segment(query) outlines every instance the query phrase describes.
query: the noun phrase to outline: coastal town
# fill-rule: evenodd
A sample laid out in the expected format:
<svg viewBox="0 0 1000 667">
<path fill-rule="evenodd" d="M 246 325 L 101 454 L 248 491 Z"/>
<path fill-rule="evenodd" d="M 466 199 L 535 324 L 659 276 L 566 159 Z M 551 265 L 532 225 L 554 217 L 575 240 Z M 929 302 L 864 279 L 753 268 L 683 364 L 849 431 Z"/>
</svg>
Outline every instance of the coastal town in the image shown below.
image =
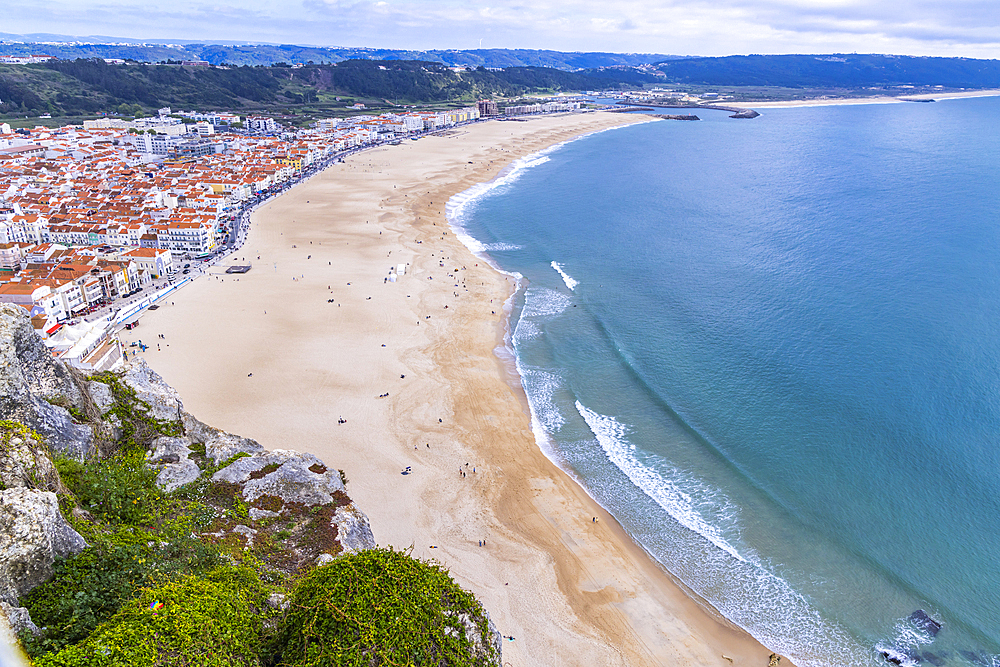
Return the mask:
<svg viewBox="0 0 1000 667">
<path fill-rule="evenodd" d="M 138 315 L 177 289 L 243 243 L 251 209 L 354 151 L 373 146 L 391 145 L 479 120 L 579 110 L 579 103 L 559 101 L 504 107 L 485 99 L 474 106 L 445 111 L 417 111 L 323 119 L 307 129 L 287 129 L 269 117 L 161 109 L 154 117 L 129 119 L 104 118 L 58 128 L 15 129 L 0 123 L 0 302 L 18 305 L 29 311 L 33 325 L 55 356 L 88 371 L 116 368 L 126 355 L 116 331 L 134 324 Z"/>
</svg>

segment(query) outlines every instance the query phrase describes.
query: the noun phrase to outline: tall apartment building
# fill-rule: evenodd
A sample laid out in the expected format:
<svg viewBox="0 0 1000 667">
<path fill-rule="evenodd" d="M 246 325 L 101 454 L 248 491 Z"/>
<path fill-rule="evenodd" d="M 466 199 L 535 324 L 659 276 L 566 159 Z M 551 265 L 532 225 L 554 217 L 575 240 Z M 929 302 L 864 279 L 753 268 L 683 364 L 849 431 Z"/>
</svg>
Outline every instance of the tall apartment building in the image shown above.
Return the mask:
<svg viewBox="0 0 1000 667">
<path fill-rule="evenodd" d="M 494 116 L 499 115 L 499 109 L 497 103 L 491 100 L 482 100 L 476 103 L 478 108 L 480 117 Z"/>
</svg>

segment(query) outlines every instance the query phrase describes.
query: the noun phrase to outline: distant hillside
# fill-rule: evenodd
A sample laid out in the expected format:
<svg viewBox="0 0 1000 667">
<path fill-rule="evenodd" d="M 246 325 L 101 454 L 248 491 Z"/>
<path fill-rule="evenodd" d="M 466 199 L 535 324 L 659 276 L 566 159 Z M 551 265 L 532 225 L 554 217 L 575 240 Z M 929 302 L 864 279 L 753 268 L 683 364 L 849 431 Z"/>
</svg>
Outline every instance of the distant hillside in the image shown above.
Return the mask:
<svg viewBox="0 0 1000 667">
<path fill-rule="evenodd" d="M 0 66 L 0 113 L 75 115 L 109 112 L 133 113 L 139 109 L 119 110 L 136 104 L 147 112 L 162 106 L 208 109 L 254 109 L 303 105 L 345 107 L 357 98 L 385 105 L 459 101 L 469 102 L 486 97 L 515 97 L 530 93 L 569 91 L 621 85 L 613 81 L 550 68 L 512 67 L 497 72 L 481 68 L 457 73 L 436 62 L 404 60 L 354 60 L 322 65 L 259 67 L 245 66 L 231 69 L 149 64 L 110 65 L 99 59 L 51 61 L 45 64 Z"/>
<path fill-rule="evenodd" d="M 674 60 L 657 64 L 655 69 L 659 76 L 646 75 L 646 80 L 654 81 L 722 86 L 769 86 L 793 88 L 857 88 L 873 86 L 943 86 L 949 88 L 1000 88 L 1000 61 L 963 58 L 939 58 L 884 55 L 833 54 L 829 55 L 760 55 Z M 617 80 L 624 78 L 618 73 L 614 73 Z"/>
<path fill-rule="evenodd" d="M 133 115 L 162 107 L 279 112 L 283 109 L 298 115 L 326 114 L 360 100 L 371 107 L 386 108 L 399 105 L 456 102 L 465 103 L 484 98 L 513 98 L 530 94 L 665 86 L 683 89 L 710 87 L 744 88 L 741 99 L 759 99 L 765 89 L 781 90 L 786 97 L 812 96 L 837 91 L 841 94 L 871 94 L 871 90 L 890 89 L 891 94 L 906 92 L 902 87 L 966 89 L 1000 88 L 1000 60 L 842 54 L 822 55 L 737 56 L 672 60 L 638 66 L 619 64 L 569 71 L 555 67 L 509 65 L 501 69 L 477 65 L 474 70 L 455 72 L 439 61 L 411 59 L 372 59 L 378 51 L 365 51 L 365 57 L 326 64 L 220 67 L 181 66 L 176 58 L 169 64 L 135 63 L 111 66 L 98 57 L 24 65 L 0 65 L 0 114 L 74 116 L 103 112 Z M 484 50 L 442 53 L 494 62 L 505 56 L 516 62 L 531 58 L 580 65 L 592 57 L 614 55 Z M 247 49 L 252 47 L 203 47 L 198 48 Z M 276 49 L 301 49 L 305 47 L 268 47 Z"/>
<path fill-rule="evenodd" d="M 580 69 L 622 65 L 634 66 L 663 61 L 678 57 L 659 54 L 627 54 L 596 52 L 564 52 L 548 50 L 513 49 L 442 50 L 421 51 L 261 44 L 249 45 L 195 43 L 156 43 L 105 37 L 84 37 L 76 38 L 54 35 L 14 35 L 0 32 L 0 55 L 22 55 L 42 53 L 70 60 L 95 57 L 127 59 L 151 63 L 169 60 L 205 60 L 212 64 L 257 65 L 272 65 L 278 63 L 332 63 L 354 59 L 393 60 L 418 60 L 442 63 L 449 66 L 520 67 L 546 67 L 570 71 Z"/>
</svg>

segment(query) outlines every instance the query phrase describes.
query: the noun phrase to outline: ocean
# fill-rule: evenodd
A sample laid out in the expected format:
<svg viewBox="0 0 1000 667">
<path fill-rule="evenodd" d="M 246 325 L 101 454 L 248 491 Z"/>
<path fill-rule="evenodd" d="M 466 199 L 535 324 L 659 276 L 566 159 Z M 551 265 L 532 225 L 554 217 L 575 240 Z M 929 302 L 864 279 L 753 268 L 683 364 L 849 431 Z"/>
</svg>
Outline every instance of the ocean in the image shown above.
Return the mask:
<svg viewBox="0 0 1000 667">
<path fill-rule="evenodd" d="M 537 442 L 547 455 L 582 484 L 661 565 L 731 620 L 801 667 L 888 665 L 884 654 L 906 665 L 1000 665 L 1000 128 L 1000 98 L 974 98 L 931 103 L 767 109 L 755 120 L 732 120 L 726 112 L 699 111 L 701 122 L 655 121 L 589 135 L 518 161 L 504 176 L 452 198 L 448 211 L 451 223 L 471 248 L 503 270 L 521 277 L 510 307 L 510 344 L 531 406 Z"/>
</svg>

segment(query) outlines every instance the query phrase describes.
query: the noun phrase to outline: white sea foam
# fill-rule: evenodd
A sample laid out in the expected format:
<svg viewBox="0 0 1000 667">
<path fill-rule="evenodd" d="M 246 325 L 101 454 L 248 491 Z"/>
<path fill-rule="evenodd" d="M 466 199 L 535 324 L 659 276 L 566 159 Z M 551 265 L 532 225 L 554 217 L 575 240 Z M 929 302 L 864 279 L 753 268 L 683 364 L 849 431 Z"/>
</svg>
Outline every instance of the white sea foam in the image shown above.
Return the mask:
<svg viewBox="0 0 1000 667">
<path fill-rule="evenodd" d="M 512 337 L 514 344 L 517 345 L 529 339 L 539 337 L 543 332 L 534 321 L 524 317 L 519 318 Z"/>
<path fill-rule="evenodd" d="M 566 461 L 555 445 L 552 434 L 558 432 L 565 423 L 565 419 L 554 400 L 554 393 L 563 379 L 552 373 L 547 373 L 541 369 L 524 365 L 519 355 L 514 355 L 515 366 L 528 399 L 531 427 L 536 443 L 542 453 L 559 467 L 565 468 Z"/>
<path fill-rule="evenodd" d="M 483 245 L 484 250 L 488 252 L 495 252 L 514 251 L 522 249 L 524 247 L 519 245 L 500 242 Z"/>
<path fill-rule="evenodd" d="M 445 208 L 446 218 L 456 234 L 469 236 L 464 229 L 464 222 L 466 214 L 473 206 L 485 197 L 514 182 L 528 169 L 547 163 L 551 159 L 546 155 L 558 146 L 554 146 L 541 152 L 516 160 L 490 181 L 476 184 L 464 191 L 453 195 L 446 204 Z M 483 244 L 476 241 L 477 248 L 472 252 L 482 252 Z"/>
<path fill-rule="evenodd" d="M 920 663 L 908 656 L 916 650 L 933 642 L 934 638 L 930 633 L 913 625 L 908 618 L 898 620 L 894 627 L 894 635 L 891 641 L 878 643 L 875 648 L 881 654 L 887 654 L 900 661 L 901 666 L 913 667 Z"/>
<path fill-rule="evenodd" d="M 524 306 L 520 317 L 539 318 L 545 318 L 560 314 L 572 305 L 572 301 L 567 295 L 556 290 L 545 288 L 529 288 L 526 294 Z"/>
<path fill-rule="evenodd" d="M 707 492 L 705 488 L 695 489 L 700 484 L 688 479 L 685 490 L 679 482 L 683 477 L 677 469 L 672 467 L 662 472 L 656 471 L 639 461 L 635 455 L 635 446 L 627 440 L 629 429 L 612 417 L 599 414 L 576 401 L 576 408 L 588 425 L 610 461 L 625 474 L 638 487 L 682 525 L 707 539 L 713 544 L 741 562 L 747 561 L 729 541 L 725 539 L 717 526 L 707 522 L 697 509 L 699 501 L 692 492 L 696 492 L 703 497 L 709 495 L 726 506 L 726 514 L 736 513 L 735 507 L 717 493 Z"/>
<path fill-rule="evenodd" d="M 568 275 L 564 270 L 564 265 L 560 264 L 553 260 L 551 263 L 552 268 L 558 272 L 566 285 L 572 292 L 579 283 L 579 282 Z"/>
<path fill-rule="evenodd" d="M 525 295 L 524 305 L 518 318 L 511 339 L 515 348 L 527 340 L 542 335 L 541 323 L 565 311 L 571 304 L 570 297 L 558 291 L 546 288 L 528 288 Z"/>
<path fill-rule="evenodd" d="M 535 416 L 540 425 L 547 434 L 557 434 L 565 424 L 566 420 L 554 399 L 554 394 L 563 384 L 563 378 L 556 373 L 538 368 L 521 365 L 518 370 L 526 390 L 532 397 Z"/>
</svg>

